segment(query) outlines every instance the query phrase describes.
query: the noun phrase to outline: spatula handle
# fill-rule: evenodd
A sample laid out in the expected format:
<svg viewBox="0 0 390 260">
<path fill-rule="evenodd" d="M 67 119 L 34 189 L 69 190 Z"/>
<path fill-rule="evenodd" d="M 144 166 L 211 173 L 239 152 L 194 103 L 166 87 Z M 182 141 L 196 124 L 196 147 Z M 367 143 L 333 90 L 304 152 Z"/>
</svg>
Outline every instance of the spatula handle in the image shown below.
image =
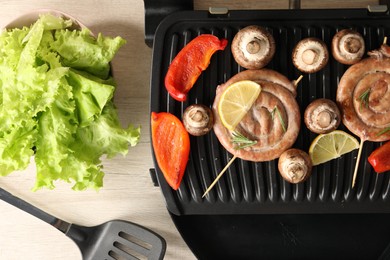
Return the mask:
<svg viewBox="0 0 390 260">
<path fill-rule="evenodd" d="M 71 224 L 55 217 L 30 204 L 27 202 L 13 195 L 5 190 L 1 188 L 0 189 L 0 199 L 26 212 L 55 227 L 64 233 L 66 233 Z"/>
</svg>

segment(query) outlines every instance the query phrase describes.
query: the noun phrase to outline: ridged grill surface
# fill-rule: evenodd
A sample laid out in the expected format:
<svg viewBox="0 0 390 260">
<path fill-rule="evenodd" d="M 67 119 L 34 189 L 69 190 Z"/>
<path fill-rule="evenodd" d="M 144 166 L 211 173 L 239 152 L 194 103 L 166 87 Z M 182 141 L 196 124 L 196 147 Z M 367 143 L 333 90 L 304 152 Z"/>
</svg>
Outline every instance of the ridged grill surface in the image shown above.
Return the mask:
<svg viewBox="0 0 390 260">
<path fill-rule="evenodd" d="M 225 82 L 234 75 L 243 70 L 235 61 L 230 50 L 230 43 L 240 28 L 254 24 L 266 27 L 274 36 L 276 44 L 276 53 L 268 67 L 282 73 L 292 80 L 296 79 L 301 75 L 305 75 L 297 88 L 297 100 L 300 106 L 302 119 L 304 110 L 311 101 L 322 97 L 335 100 L 338 82 L 348 67 L 337 62 L 331 57 L 327 66 L 321 71 L 311 74 L 303 74 L 294 67 L 291 61 L 292 50 L 298 41 L 307 37 L 316 37 L 322 39 L 330 49 L 332 37 L 339 30 L 346 28 L 353 28 L 362 34 L 365 40 L 366 50 L 376 49 L 380 46 L 385 36 L 390 36 L 390 27 L 388 17 L 337 18 L 329 11 L 324 11 L 317 18 L 301 19 L 298 13 L 290 19 L 276 16 L 283 13 L 259 12 L 257 17 L 255 12 L 239 13 L 240 19 L 225 17 L 202 19 L 193 17 L 187 21 L 183 15 L 180 20 L 168 25 L 157 31 L 153 56 L 153 65 L 151 85 L 151 111 L 169 111 L 180 118 L 185 108 L 194 103 L 204 104 L 211 107 L 215 96 L 216 87 Z M 191 137 L 191 152 L 184 179 L 178 191 L 170 190 L 156 164 L 157 176 L 169 210 L 175 214 L 234 214 L 307 213 L 390 212 L 389 194 L 390 188 L 389 174 L 376 174 L 368 163 L 366 158 L 379 143 L 365 142 L 355 189 L 351 187 L 353 170 L 355 165 L 357 150 L 339 158 L 313 168 L 312 176 L 303 184 L 291 184 L 283 180 L 278 173 L 277 160 L 267 162 L 257 163 L 237 159 L 205 199 L 201 197 L 204 191 L 233 156 L 221 146 L 213 131 L 203 137 Z M 197 36 L 206 33 L 213 34 L 221 38 L 228 38 L 229 44 L 225 50 L 217 52 L 212 58 L 210 65 L 201 75 L 190 93 L 186 102 L 177 102 L 168 95 L 163 84 L 165 75 L 171 61 L 185 44 Z M 307 129 L 302 120 L 301 130 L 294 147 L 308 151 L 311 141 L 317 136 Z M 339 129 L 348 131 L 342 124 Z"/>
</svg>

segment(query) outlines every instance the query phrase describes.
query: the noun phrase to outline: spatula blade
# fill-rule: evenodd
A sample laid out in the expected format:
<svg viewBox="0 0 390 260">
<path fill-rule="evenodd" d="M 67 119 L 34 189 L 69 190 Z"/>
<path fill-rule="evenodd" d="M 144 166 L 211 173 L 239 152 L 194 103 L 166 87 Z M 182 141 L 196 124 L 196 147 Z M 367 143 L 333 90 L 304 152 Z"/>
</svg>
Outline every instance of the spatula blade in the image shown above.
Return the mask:
<svg viewBox="0 0 390 260">
<path fill-rule="evenodd" d="M 119 220 L 113 220 L 94 227 L 81 227 L 83 226 L 72 225 L 67 233 L 67 235 L 75 241 L 83 255 L 83 259 L 87 260 L 104 259 L 127 260 L 138 259 L 159 260 L 164 258 L 166 247 L 166 242 L 160 235 L 144 227 L 131 222 Z"/>
</svg>

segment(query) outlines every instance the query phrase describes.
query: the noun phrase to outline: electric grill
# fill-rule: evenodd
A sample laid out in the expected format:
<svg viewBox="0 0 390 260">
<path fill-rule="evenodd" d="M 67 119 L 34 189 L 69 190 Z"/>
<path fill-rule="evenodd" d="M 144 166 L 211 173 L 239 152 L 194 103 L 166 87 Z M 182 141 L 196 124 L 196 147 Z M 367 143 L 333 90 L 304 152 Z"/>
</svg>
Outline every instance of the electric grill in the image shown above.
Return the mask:
<svg viewBox="0 0 390 260">
<path fill-rule="evenodd" d="M 160 186 L 169 212 L 179 231 L 196 256 L 201 259 L 369 259 L 386 258 L 387 252 L 383 252 L 390 241 L 390 174 L 376 174 L 365 159 L 380 143 L 365 142 L 355 188 L 351 185 L 357 150 L 339 158 L 313 168 L 312 176 L 302 184 L 291 184 L 283 180 L 278 173 L 277 160 L 256 163 L 237 159 L 206 197 L 202 199 L 202 194 L 232 157 L 219 143 L 212 131 L 204 136 L 191 138 L 191 152 L 185 175 L 179 189 L 175 191 L 169 187 L 155 161 L 155 169 L 151 169 L 152 178 Z M 153 47 L 153 59 L 151 77 L 151 111 L 160 112 L 165 111 L 175 114 L 179 119 L 187 106 L 196 103 L 212 106 L 216 87 L 243 70 L 233 59 L 230 49 L 230 44 L 235 34 L 242 28 L 249 25 L 259 25 L 268 29 L 275 38 L 276 46 L 275 56 L 267 67 L 283 74 L 292 80 L 302 75 L 291 63 L 292 50 L 299 40 L 309 37 L 321 38 L 330 48 L 333 35 L 343 28 L 353 28 L 363 35 L 367 50 L 377 49 L 382 43 L 385 36 L 390 36 L 390 18 L 387 5 L 376 6 L 365 9 L 301 10 L 230 10 L 219 8 L 206 11 L 192 11 L 192 1 L 167 1 L 164 10 L 162 1 L 145 1 L 145 31 L 147 44 Z M 182 48 L 195 37 L 206 32 L 229 40 L 227 48 L 214 54 L 207 70 L 203 72 L 190 92 L 186 102 L 178 102 L 171 98 L 164 87 L 164 78 L 171 61 Z M 335 99 L 338 82 L 348 67 L 330 58 L 328 65 L 317 73 L 305 74 L 297 89 L 297 100 L 301 107 L 302 119 L 304 108 L 313 100 L 319 98 Z M 294 147 L 308 151 L 311 141 L 317 136 L 308 130 L 302 121 L 300 133 Z M 342 124 L 339 129 L 349 132 Z"/>
</svg>

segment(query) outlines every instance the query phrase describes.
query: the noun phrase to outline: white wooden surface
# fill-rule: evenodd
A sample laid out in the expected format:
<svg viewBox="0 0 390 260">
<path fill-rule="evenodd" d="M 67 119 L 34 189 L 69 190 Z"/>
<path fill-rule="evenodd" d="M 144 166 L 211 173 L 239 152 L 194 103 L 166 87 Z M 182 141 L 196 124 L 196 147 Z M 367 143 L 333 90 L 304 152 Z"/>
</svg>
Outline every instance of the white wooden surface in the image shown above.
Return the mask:
<svg viewBox="0 0 390 260">
<path fill-rule="evenodd" d="M 74 16 L 94 31 L 113 36 L 121 35 L 128 43 L 122 48 L 113 62 L 114 72 L 118 85 L 115 99 L 123 126 L 131 122 L 142 127 L 141 141 L 136 147 L 130 148 L 127 157 L 120 156 L 104 163 L 105 170 L 104 187 L 98 192 L 91 190 L 80 192 L 72 191 L 67 183 L 58 183 L 56 190 L 42 190 L 32 193 L 35 177 L 35 168 L 32 163 L 26 171 L 14 173 L 6 177 L 0 177 L 0 186 L 5 189 L 66 221 L 83 225 L 96 225 L 112 219 L 124 219 L 143 225 L 162 235 L 167 241 L 166 259 L 194 259 L 193 255 L 181 238 L 167 212 L 164 200 L 158 187 L 153 186 L 148 171 L 153 165 L 150 152 L 149 131 L 149 82 L 152 50 L 144 44 L 144 12 L 143 1 L 129 0 L 101 1 L 89 0 L 46 1 L 30 0 L 8 1 L 0 0 L 0 28 L 16 17 L 32 10 L 43 8 L 53 8 Z M 82 259 L 77 247 L 71 240 L 51 226 L 5 203 L 0 200 L 0 259 L 38 259 L 42 260 L 65 259 Z"/>
<path fill-rule="evenodd" d="M 69 184 L 58 182 L 56 190 L 42 190 L 32 193 L 35 177 L 35 170 L 33 162 L 24 172 L 16 172 L 6 177 L 0 177 L 0 186 L 46 211 L 66 221 L 82 225 L 93 226 L 112 219 L 124 219 L 140 224 L 153 230 L 162 235 L 167 241 L 166 259 L 178 259 L 183 260 L 195 258 L 178 233 L 168 214 L 159 188 L 153 186 L 148 171 L 153 166 L 150 149 L 149 124 L 149 82 L 152 51 L 144 43 L 144 10 L 143 1 L 139 0 L 21 0 L 14 1 L 0 0 L 0 28 L 16 17 L 32 10 L 43 8 L 50 8 L 60 10 L 77 18 L 94 31 L 113 36 L 121 35 L 128 43 L 122 48 L 113 62 L 114 72 L 118 85 L 115 99 L 123 126 L 131 122 L 142 127 L 141 141 L 136 147 L 130 148 L 127 157 L 119 157 L 104 162 L 105 172 L 104 187 L 98 192 L 90 190 L 81 192 L 72 191 Z M 77 246 L 68 238 L 51 226 L 5 203 L 0 200 L 0 259 L 38 259 L 42 260 L 65 259 L 82 259 Z M 195 9 L 205 9 L 209 6 L 226 6 L 232 9 L 267 8 L 288 8 L 287 0 L 269 1 L 260 1 L 250 0 L 242 1 L 194 0 Z M 368 3 L 377 1 L 356 1 L 348 0 L 341 7 L 364 7 Z M 324 1 L 303 1 L 301 7 L 313 8 L 313 2 L 317 2 L 319 7 L 324 8 Z M 337 1 L 330 1 L 330 5 L 340 7 Z"/>
</svg>

